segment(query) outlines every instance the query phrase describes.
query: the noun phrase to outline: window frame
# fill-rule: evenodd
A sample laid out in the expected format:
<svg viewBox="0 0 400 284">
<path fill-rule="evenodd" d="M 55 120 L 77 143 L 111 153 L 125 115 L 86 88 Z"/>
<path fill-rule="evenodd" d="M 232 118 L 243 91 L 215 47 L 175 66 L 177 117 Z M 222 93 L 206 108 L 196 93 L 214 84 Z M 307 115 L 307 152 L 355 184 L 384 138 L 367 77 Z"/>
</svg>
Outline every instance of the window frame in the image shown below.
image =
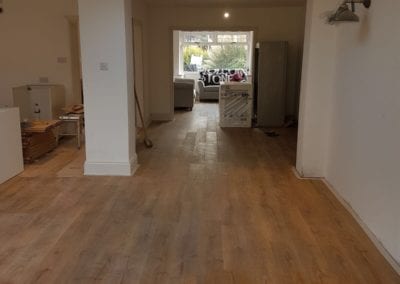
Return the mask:
<svg viewBox="0 0 400 284">
<path fill-rule="evenodd" d="M 247 54 L 246 58 L 248 69 L 249 74 L 251 74 L 252 66 L 252 59 L 253 35 L 253 31 L 191 31 L 180 31 L 179 41 L 180 39 L 179 48 L 179 55 L 181 58 L 181 63 L 180 70 L 182 70 L 184 75 L 195 75 L 199 73 L 198 71 L 185 71 L 184 68 L 183 51 L 185 47 L 190 46 L 196 45 L 201 46 L 223 46 L 232 45 L 247 46 Z M 241 41 L 233 42 L 218 42 L 218 35 L 246 35 L 247 37 L 246 42 L 239 42 Z M 199 35 L 208 35 L 208 38 L 212 38 L 212 41 L 185 41 L 185 36 L 192 35 L 194 36 Z"/>
</svg>

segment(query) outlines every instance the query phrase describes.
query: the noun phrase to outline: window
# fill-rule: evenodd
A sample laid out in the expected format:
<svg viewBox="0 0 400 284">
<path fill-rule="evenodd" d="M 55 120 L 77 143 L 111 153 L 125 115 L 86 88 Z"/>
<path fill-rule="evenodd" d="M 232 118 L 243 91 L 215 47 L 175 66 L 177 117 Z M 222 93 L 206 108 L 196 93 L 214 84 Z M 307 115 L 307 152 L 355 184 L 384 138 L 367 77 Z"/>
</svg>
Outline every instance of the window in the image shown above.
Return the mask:
<svg viewBox="0 0 400 284">
<path fill-rule="evenodd" d="M 183 65 L 179 69 L 183 70 L 184 73 L 196 73 L 205 69 L 244 69 L 250 72 L 251 66 L 252 38 L 252 32 L 180 32 L 180 53 L 181 59 L 179 62 Z"/>
</svg>

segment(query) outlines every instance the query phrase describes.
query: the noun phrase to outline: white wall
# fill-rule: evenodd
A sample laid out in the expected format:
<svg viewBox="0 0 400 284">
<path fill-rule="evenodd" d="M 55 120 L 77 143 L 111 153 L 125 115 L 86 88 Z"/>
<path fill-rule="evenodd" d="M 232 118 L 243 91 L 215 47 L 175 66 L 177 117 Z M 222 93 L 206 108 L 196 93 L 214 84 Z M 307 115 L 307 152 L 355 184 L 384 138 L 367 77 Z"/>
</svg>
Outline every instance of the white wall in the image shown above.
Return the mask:
<svg viewBox="0 0 400 284">
<path fill-rule="evenodd" d="M 326 160 L 328 129 L 326 126 L 328 122 L 330 109 L 329 103 L 333 95 L 336 53 L 336 29 L 334 26 L 325 24 L 322 15 L 328 11 L 335 9 L 337 0 L 307 0 L 307 13 L 305 29 L 303 64 L 301 87 L 298 143 L 297 154 L 297 163 L 296 168 L 301 175 L 309 177 L 323 177 L 325 173 L 325 164 Z"/>
<path fill-rule="evenodd" d="M 183 68 L 183 66 L 181 68 L 181 64 L 183 65 L 182 58 L 182 54 L 180 46 L 181 40 L 181 34 L 183 34 L 179 31 L 175 30 L 173 32 L 173 46 L 174 74 L 173 72 L 174 77 L 180 77 L 184 75 Z"/>
<path fill-rule="evenodd" d="M 343 23 L 336 26 L 326 25 L 322 16 L 324 11 L 333 10 L 337 5 L 337 0 L 309 0 L 308 4 L 302 90 L 301 97 L 301 117 L 299 131 L 300 140 L 297 168 L 305 176 L 322 176 L 341 196 L 350 206 L 396 261 L 400 263 L 400 169 L 399 165 L 400 157 L 399 147 L 400 143 L 400 82 L 399 78 L 400 70 L 400 19 L 397 14 L 400 9 L 400 1 L 396 0 L 373 1 L 369 11 L 357 4 L 357 12 L 361 17 L 361 23 Z"/>
<path fill-rule="evenodd" d="M 400 0 L 381 0 L 373 2 L 369 11 L 358 9 L 362 20 L 359 24 L 345 24 L 338 26 L 337 43 L 337 65 L 335 85 L 336 89 L 332 104 L 330 133 L 326 177 L 329 182 L 349 203 L 397 261 L 400 262 L 400 149 L 400 24 L 398 13 L 400 9 Z"/>
<path fill-rule="evenodd" d="M 287 114 L 296 114 L 296 96 L 298 90 L 304 28 L 304 21 L 305 7 L 266 7 L 260 6 L 256 7 L 236 6 L 229 9 L 224 9 L 218 6 L 210 6 L 206 7 L 198 5 L 194 7 L 184 6 L 160 6 L 150 5 L 148 9 L 149 15 L 149 40 L 148 45 L 150 57 L 150 71 L 152 84 L 150 84 L 151 106 L 151 113 L 155 119 L 171 118 L 173 111 L 171 96 L 172 92 L 172 78 L 173 66 L 172 49 L 173 45 L 172 36 L 172 29 L 219 29 L 223 30 L 230 29 L 256 28 L 256 41 L 288 40 L 290 45 L 289 64 L 289 74 Z M 224 10 L 229 10 L 231 16 L 228 21 L 223 18 Z"/>
<path fill-rule="evenodd" d="M 130 0 L 79 0 L 79 17 L 80 24 L 84 91 L 85 101 L 86 151 L 85 174 L 90 175 L 131 175 L 136 166 L 135 141 L 136 137 L 135 120 L 135 109 L 133 93 L 133 58 L 132 35 L 132 8 Z"/>
<path fill-rule="evenodd" d="M 73 94 L 72 89 L 72 76 L 70 54 L 71 52 L 69 43 L 70 37 L 68 22 L 65 16 L 70 15 L 75 15 L 77 12 L 76 0 L 38 0 L 34 1 L 16 0 L 3 1 L 4 12 L 0 16 L 0 34 L 1 38 L 0 57 L 0 105 L 12 105 L 12 88 L 29 83 L 38 83 L 40 77 L 48 77 L 51 83 L 63 84 L 66 88 L 67 96 L 67 103 L 73 103 L 78 102 L 80 98 L 80 94 Z M 67 63 L 57 63 L 57 57 L 67 57 Z"/>
</svg>

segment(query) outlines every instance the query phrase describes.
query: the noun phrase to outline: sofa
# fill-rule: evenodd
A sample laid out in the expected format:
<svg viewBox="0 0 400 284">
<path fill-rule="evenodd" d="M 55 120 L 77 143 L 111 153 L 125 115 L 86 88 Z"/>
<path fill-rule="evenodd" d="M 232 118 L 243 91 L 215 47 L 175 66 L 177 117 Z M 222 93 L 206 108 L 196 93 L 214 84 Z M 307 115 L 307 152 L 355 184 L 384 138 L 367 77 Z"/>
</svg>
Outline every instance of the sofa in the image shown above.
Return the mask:
<svg viewBox="0 0 400 284">
<path fill-rule="evenodd" d="M 192 111 L 194 104 L 195 96 L 194 89 L 195 81 L 192 79 L 185 79 L 178 78 L 174 79 L 174 108 L 187 108 Z"/>
<path fill-rule="evenodd" d="M 196 96 L 201 100 L 219 100 L 219 90 L 220 82 L 225 81 L 236 81 L 240 82 L 247 81 L 247 76 L 246 72 L 242 69 L 211 69 L 200 72 L 200 77 L 195 86 L 196 92 Z"/>
<path fill-rule="evenodd" d="M 210 85 L 206 86 L 204 82 L 205 81 L 199 80 L 196 83 L 196 95 L 199 100 L 219 100 L 219 84 L 217 85 Z"/>
</svg>

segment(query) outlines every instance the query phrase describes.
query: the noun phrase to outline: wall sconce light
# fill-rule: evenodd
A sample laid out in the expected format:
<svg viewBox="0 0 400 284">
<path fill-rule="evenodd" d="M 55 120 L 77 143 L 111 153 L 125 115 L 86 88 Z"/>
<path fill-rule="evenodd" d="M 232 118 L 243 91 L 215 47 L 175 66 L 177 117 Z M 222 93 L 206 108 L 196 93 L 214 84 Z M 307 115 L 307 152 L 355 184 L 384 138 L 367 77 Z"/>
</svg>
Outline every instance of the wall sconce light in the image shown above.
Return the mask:
<svg viewBox="0 0 400 284">
<path fill-rule="evenodd" d="M 371 0 L 345 0 L 339 7 L 336 11 L 328 16 L 328 23 L 333 24 L 336 22 L 359 22 L 359 17 L 355 13 L 355 4 L 363 4 L 365 8 L 370 8 L 371 4 Z M 350 3 L 351 9 L 350 10 L 348 3 L 349 5 Z"/>
</svg>

